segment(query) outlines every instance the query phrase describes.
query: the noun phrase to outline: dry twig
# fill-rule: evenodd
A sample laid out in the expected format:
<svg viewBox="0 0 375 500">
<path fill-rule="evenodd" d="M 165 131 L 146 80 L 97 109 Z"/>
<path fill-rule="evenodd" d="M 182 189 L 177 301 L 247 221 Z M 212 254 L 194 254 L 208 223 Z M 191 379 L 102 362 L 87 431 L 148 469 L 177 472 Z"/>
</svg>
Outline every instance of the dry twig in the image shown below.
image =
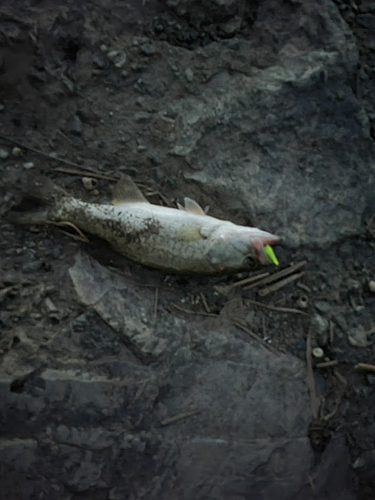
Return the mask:
<svg viewBox="0 0 375 500">
<path fill-rule="evenodd" d="M 218 316 L 220 315 L 211 313 L 200 311 L 196 311 L 190 310 L 179 305 L 174 303 L 171 303 L 172 306 L 177 309 L 183 312 L 190 314 L 200 315 L 212 317 L 220 317 Z"/>
<path fill-rule="evenodd" d="M 334 322 L 332 321 L 330 321 L 329 326 L 329 332 L 330 344 L 332 345 L 334 341 Z"/>
<path fill-rule="evenodd" d="M 339 373 L 337 369 L 335 369 L 334 372 L 334 374 L 339 381 L 345 386 L 347 385 L 347 381 L 345 377 Z"/>
<path fill-rule="evenodd" d="M 74 224 L 70 222 L 66 221 L 55 222 L 51 221 L 46 221 L 46 224 L 49 224 L 61 227 L 67 226 L 70 227 L 76 231 L 79 237 L 80 241 L 82 241 L 86 243 L 90 243 L 89 239 L 85 236 L 83 232 Z M 66 234 L 70 236 L 74 236 L 72 234 L 65 231 L 62 231 Z"/>
<path fill-rule="evenodd" d="M 196 409 L 191 411 L 182 413 L 165 419 L 161 421 L 161 425 L 164 426 L 178 421 L 189 417 L 202 412 L 204 410 L 200 409 Z"/>
<path fill-rule="evenodd" d="M 256 285 L 254 284 L 244 288 L 244 290 L 246 290 L 254 287 L 255 286 L 262 285 L 266 285 L 274 282 L 282 278 L 291 274 L 304 266 L 307 262 L 308 261 L 303 261 L 299 263 L 291 266 L 283 270 L 277 272 L 269 276 L 262 280 L 258 283 Z"/>
<path fill-rule="evenodd" d="M 154 302 L 153 319 L 153 324 L 155 325 L 157 321 L 158 302 L 158 287 L 156 287 L 155 290 Z"/>
<path fill-rule="evenodd" d="M 230 285 L 228 286 L 233 287 L 241 286 L 247 284 L 252 283 L 266 277 L 270 275 L 270 273 L 268 272 L 267 272 L 254 276 L 249 277 L 239 281 L 234 282 Z"/>
<path fill-rule="evenodd" d="M 118 178 L 108 175 L 102 174 L 88 167 L 83 167 L 76 163 L 62 158 L 50 156 L 50 154 L 34 148 L 27 146 L 20 142 L 0 134 L 0 138 L 8 141 L 24 149 L 29 151 L 40 155 L 45 157 L 49 160 L 65 164 L 71 167 L 76 167 L 74 168 L 70 168 L 58 167 L 53 170 L 63 173 L 69 173 L 74 175 L 87 176 L 113 181 L 118 181 Z"/>
<path fill-rule="evenodd" d="M 335 366 L 338 364 L 338 360 L 331 360 L 329 361 L 328 361 L 316 364 L 316 368 L 324 368 L 328 367 Z"/>
<path fill-rule="evenodd" d="M 99 173 L 90 169 L 82 168 L 77 169 L 71 168 L 58 167 L 54 169 L 54 171 L 76 175 L 84 177 L 87 176 L 89 177 L 103 179 L 111 181 L 116 182 L 120 179 L 117 178 L 112 176 Z"/>
<path fill-rule="evenodd" d="M 248 302 L 256 305 L 261 306 L 270 310 L 281 312 L 297 314 L 305 315 L 307 316 L 308 314 L 300 310 L 293 308 L 282 307 L 274 306 L 269 304 L 265 304 L 261 302 L 250 299 L 244 299 Z"/>
<path fill-rule="evenodd" d="M 211 313 L 211 312 L 206 299 L 204 294 L 202 293 L 204 292 L 200 292 L 200 296 L 202 300 L 202 302 L 207 312 L 207 313 Z"/>
<path fill-rule="evenodd" d="M 298 279 L 304 275 L 304 272 L 300 272 L 302 273 L 295 274 L 287 277 L 273 284 L 258 291 L 259 296 L 265 296 L 275 291 L 276 291 L 292 282 Z"/>
<path fill-rule="evenodd" d="M 306 352 L 307 372 L 306 381 L 310 396 L 310 401 L 313 418 L 318 418 L 319 414 L 320 400 L 316 393 L 316 389 L 314 375 L 312 363 L 312 353 L 311 342 L 312 332 L 310 327 L 307 337 L 306 344 Z"/>
<path fill-rule="evenodd" d="M 375 365 L 371 364 L 363 363 L 358 363 L 355 367 L 355 369 L 359 370 L 357 369 L 368 371 L 375 372 Z"/>
</svg>

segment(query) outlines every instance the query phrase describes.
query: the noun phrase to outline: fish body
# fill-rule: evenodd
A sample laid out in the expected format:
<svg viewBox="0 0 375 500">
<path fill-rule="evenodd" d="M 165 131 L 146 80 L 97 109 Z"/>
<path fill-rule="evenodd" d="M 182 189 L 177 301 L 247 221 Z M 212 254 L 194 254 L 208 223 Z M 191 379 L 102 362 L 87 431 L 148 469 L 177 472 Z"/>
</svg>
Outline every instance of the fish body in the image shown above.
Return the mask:
<svg viewBox="0 0 375 500">
<path fill-rule="evenodd" d="M 54 196 L 46 217 L 51 221 L 65 221 L 73 224 L 82 230 L 96 235 L 108 241 L 115 250 L 126 257 L 147 266 L 183 273 L 205 273 L 234 272 L 251 269 L 258 263 L 265 265 L 273 263 L 263 247 L 279 242 L 279 237 L 260 229 L 237 225 L 229 221 L 219 219 L 206 215 L 199 205 L 189 198 L 185 198 L 185 206 L 177 209 L 150 204 L 143 196 L 130 178 L 124 177 L 117 185 L 114 192 L 113 205 L 87 203 L 65 194 Z"/>
</svg>

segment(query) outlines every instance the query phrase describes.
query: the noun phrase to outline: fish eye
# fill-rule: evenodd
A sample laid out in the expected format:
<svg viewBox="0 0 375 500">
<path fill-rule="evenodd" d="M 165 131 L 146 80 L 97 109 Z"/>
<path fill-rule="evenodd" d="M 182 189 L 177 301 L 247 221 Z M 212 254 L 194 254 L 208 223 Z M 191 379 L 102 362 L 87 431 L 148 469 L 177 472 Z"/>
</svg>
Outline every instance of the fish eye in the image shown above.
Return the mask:
<svg viewBox="0 0 375 500">
<path fill-rule="evenodd" d="M 254 257 L 250 256 L 246 256 L 243 261 L 243 264 L 245 268 L 249 270 L 254 269 L 257 267 L 257 261 Z"/>
</svg>

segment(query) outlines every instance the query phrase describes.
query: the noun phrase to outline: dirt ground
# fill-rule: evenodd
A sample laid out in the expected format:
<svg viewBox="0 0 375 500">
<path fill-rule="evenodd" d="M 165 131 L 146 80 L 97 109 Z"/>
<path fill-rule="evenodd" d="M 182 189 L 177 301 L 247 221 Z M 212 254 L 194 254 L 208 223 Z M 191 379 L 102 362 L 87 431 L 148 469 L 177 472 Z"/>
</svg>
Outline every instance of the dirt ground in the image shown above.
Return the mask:
<svg viewBox="0 0 375 500">
<path fill-rule="evenodd" d="M 91 331 L 90 337 L 77 337 L 87 362 L 96 362 L 111 355 L 148 364 L 154 361 L 123 345 L 104 321 L 76 300 L 66 274 L 79 248 L 124 279 L 130 287 L 133 283 L 157 291 L 157 310 L 163 309 L 187 320 L 198 315 L 221 315 L 224 321 L 234 320 L 244 325 L 262 342 L 282 353 L 289 353 L 306 363 L 307 338 L 310 331 L 312 349 L 321 347 L 322 357 L 312 357 L 313 388 L 322 403 L 316 419 L 307 430 L 318 457 L 333 438 L 343 435 L 350 454 L 350 480 L 358 500 L 375 499 L 375 369 L 358 369 L 357 363 L 375 364 L 375 291 L 369 283 L 375 282 L 375 224 L 370 213 L 364 215 L 362 234 L 339 242 L 324 249 L 299 249 L 275 248 L 282 268 L 306 261 L 296 273 L 302 273 L 294 281 L 265 296 L 258 293 L 262 286 L 232 286 L 235 282 L 248 277 L 248 272 L 232 276 L 198 277 L 176 276 L 165 272 L 146 269 L 119 256 L 106 243 L 88 235 L 90 243 L 84 243 L 71 228 L 44 226 L 18 227 L 3 221 L 1 227 L 0 352 L 2 358 L 21 346 L 26 349 L 24 372 L 40 369 L 33 361 L 36 340 L 31 335 L 35 326 L 43 330 L 43 338 L 37 338 L 38 349 L 48 345 L 68 327 L 77 333 Z M 86 26 L 85 36 L 97 49 L 94 57 L 85 48 L 80 30 L 90 7 L 89 2 L 75 8 L 54 2 L 33 2 L 17 7 L 10 2 L 1 8 L 0 110 L 0 166 L 1 212 L 4 216 L 10 208 L 21 200 L 18 184 L 27 171 L 41 171 L 76 196 L 89 201 L 109 200 L 115 179 L 124 173 L 131 174 L 152 203 L 173 204 L 184 197 L 184 181 L 178 173 L 182 160 L 171 155 L 165 160 L 164 150 L 169 147 L 169 117 L 161 120 L 145 142 L 142 132 L 149 123 L 153 95 L 148 92 L 142 73 L 155 55 L 153 41 L 167 41 L 170 45 L 193 50 L 219 39 L 233 37 L 230 25 L 213 31 L 212 24 L 200 31 L 161 2 L 115 2 L 112 10 L 107 2 L 97 2 L 92 12 L 91 27 Z M 371 90 L 375 68 L 374 50 L 368 51 L 362 39 L 364 30 L 355 16 L 361 14 L 359 1 L 337 4 L 357 38 L 362 66 L 372 70 L 372 78 L 361 80 L 362 88 Z M 160 53 L 153 91 L 156 97 L 169 89 L 166 76 L 172 69 L 164 67 Z M 245 3 L 245 19 L 240 36 L 249 37 L 258 2 L 252 2 L 251 7 Z M 22 393 L 26 381 L 17 374 L 11 387 L 13 393 Z M 71 348 L 62 342 L 53 348 L 67 359 L 72 355 Z M 210 213 L 221 217 L 220 200 L 209 199 Z M 22 436 L 22 431 L 7 425 L 5 437 Z M 189 195 L 205 200 L 195 185 L 189 187 Z M 182 95 L 193 91 L 182 84 L 174 90 Z M 36 20 L 42 17 L 44 28 L 38 32 Z M 371 94 L 362 92 L 366 106 Z M 238 330 L 236 335 L 246 338 L 247 332 Z M 85 189 L 83 177 L 92 179 Z M 101 27 L 95 32 L 92 27 L 95 23 Z M 128 119 L 136 113 L 135 123 Z M 105 330 L 107 342 L 101 342 Z M 48 368 L 55 368 L 53 359 Z"/>
</svg>

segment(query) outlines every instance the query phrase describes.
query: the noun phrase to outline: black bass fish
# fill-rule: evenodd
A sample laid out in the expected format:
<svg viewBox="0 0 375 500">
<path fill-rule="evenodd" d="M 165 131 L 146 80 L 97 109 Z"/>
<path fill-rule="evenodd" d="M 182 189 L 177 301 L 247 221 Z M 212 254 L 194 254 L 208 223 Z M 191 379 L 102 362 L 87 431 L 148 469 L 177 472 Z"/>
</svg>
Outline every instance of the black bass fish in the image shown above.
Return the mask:
<svg viewBox="0 0 375 500">
<path fill-rule="evenodd" d="M 82 230 L 96 235 L 108 241 L 115 250 L 126 257 L 143 265 L 180 273 L 227 273 L 253 269 L 259 265 L 277 264 L 277 260 L 270 245 L 278 243 L 280 238 L 268 232 L 255 228 L 237 225 L 231 222 L 206 215 L 202 208 L 193 199 L 185 198 L 185 206 L 178 205 L 178 209 L 150 204 L 129 177 L 123 177 L 114 188 L 113 205 L 87 203 L 71 196 L 44 178 L 34 180 L 34 189 L 39 190 L 39 196 L 45 199 L 47 206 L 44 212 L 17 214 L 12 221 L 20 223 L 67 222 L 73 224 Z"/>
</svg>

